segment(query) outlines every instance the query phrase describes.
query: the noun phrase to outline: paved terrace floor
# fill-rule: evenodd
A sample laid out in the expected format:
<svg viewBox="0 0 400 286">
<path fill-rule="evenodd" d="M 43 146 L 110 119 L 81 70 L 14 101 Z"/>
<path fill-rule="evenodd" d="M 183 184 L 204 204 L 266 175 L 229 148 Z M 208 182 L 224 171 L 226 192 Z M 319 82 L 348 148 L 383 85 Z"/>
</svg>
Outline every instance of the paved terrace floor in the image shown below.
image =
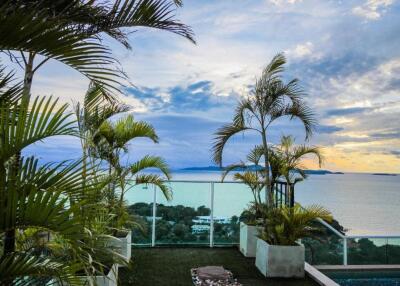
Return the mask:
<svg viewBox="0 0 400 286">
<path fill-rule="evenodd" d="M 307 277 L 304 279 L 267 279 L 260 274 L 254 265 L 254 259 L 246 258 L 235 248 L 136 248 L 132 248 L 132 269 L 120 269 L 120 285 L 151 286 L 192 286 L 190 271 L 191 268 L 210 265 L 220 265 L 233 272 L 234 276 L 245 286 L 315 286 L 319 285 Z"/>
</svg>

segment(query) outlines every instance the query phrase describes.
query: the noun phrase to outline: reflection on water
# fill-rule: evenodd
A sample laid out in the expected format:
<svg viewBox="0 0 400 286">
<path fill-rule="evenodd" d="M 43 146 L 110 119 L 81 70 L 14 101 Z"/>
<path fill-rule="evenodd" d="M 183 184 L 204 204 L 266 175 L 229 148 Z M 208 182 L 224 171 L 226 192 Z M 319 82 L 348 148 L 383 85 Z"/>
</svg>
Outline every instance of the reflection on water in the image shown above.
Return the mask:
<svg viewBox="0 0 400 286">
<path fill-rule="evenodd" d="M 305 205 L 316 203 L 324 206 L 331 210 L 337 220 L 348 230 L 348 234 L 383 234 L 400 235 L 400 176 L 379 176 L 364 174 L 346 174 L 344 175 L 310 175 L 307 180 L 296 185 L 296 200 Z M 227 217 L 238 216 L 251 200 L 251 193 L 245 186 L 238 184 L 224 184 L 216 183 L 215 188 L 214 216 Z M 205 183 L 170 183 L 173 190 L 173 200 L 169 203 L 163 198 L 161 192 L 157 194 L 157 202 L 167 205 L 183 205 L 195 208 L 203 205 L 210 208 L 210 185 Z M 178 172 L 172 178 L 176 180 L 219 180 L 221 175 L 217 172 Z M 138 187 L 127 195 L 128 203 L 141 202 L 152 203 L 153 197 L 152 187 Z"/>
</svg>

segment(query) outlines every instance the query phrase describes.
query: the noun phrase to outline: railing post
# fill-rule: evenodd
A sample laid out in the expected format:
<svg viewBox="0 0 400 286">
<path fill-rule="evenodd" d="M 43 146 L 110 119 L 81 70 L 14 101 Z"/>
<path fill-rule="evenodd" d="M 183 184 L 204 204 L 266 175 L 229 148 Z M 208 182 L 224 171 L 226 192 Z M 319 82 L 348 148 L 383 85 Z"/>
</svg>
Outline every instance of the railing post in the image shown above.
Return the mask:
<svg viewBox="0 0 400 286">
<path fill-rule="evenodd" d="M 214 245 L 214 182 L 211 182 L 210 185 L 210 206 L 211 210 L 210 217 L 210 247 L 213 247 Z"/>
<path fill-rule="evenodd" d="M 345 236 L 343 239 L 343 265 L 348 265 L 348 259 L 347 254 L 348 256 L 347 249 L 347 239 Z"/>
<path fill-rule="evenodd" d="M 293 207 L 295 202 L 294 191 L 294 184 L 289 184 L 289 188 L 290 200 L 290 207 Z"/>
<path fill-rule="evenodd" d="M 157 189 L 156 185 L 154 185 L 153 194 L 153 204 L 152 229 L 152 240 L 151 244 L 153 248 L 155 246 L 156 236 L 156 209 L 157 193 Z"/>
</svg>

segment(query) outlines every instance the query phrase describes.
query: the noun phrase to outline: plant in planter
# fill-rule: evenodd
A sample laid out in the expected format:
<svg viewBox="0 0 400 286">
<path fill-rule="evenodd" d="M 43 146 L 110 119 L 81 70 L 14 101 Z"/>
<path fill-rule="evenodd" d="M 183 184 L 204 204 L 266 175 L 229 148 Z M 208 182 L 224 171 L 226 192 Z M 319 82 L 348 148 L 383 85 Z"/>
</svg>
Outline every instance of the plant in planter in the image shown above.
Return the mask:
<svg viewBox="0 0 400 286">
<path fill-rule="evenodd" d="M 121 155 L 128 152 L 129 143 L 135 139 L 140 138 L 145 138 L 149 139 L 155 143 L 158 143 L 158 137 L 153 127 L 148 123 L 141 121 L 136 121 L 132 115 L 128 115 L 115 121 L 106 120 L 102 122 L 93 135 L 93 146 L 91 152 L 98 159 L 108 165 L 108 177 L 110 178 L 105 197 L 112 219 L 110 226 L 114 236 L 120 238 L 119 251 L 129 262 L 131 254 L 131 232 L 127 230 L 132 228 L 132 226 L 137 226 L 128 213 L 124 198 L 126 193 L 136 185 L 145 184 L 149 184 L 157 186 L 163 193 L 167 199 L 171 199 L 171 190 L 166 182 L 170 177 L 170 169 L 162 157 L 147 155 L 132 163 L 121 163 Z M 152 174 L 147 171 L 156 169 L 159 173 Z"/>
<path fill-rule="evenodd" d="M 305 251 L 304 246 L 297 243 L 300 239 L 313 236 L 315 233 L 320 231 L 320 228 L 313 223 L 318 217 L 331 223 L 333 218 L 330 212 L 322 207 L 317 205 L 313 205 L 303 208 L 300 204 L 295 204 L 295 206 L 269 209 L 265 215 L 262 231 L 257 241 L 256 262 L 256 267 L 267 277 L 280 277 L 284 278 L 295 277 L 299 278 L 304 277 L 304 273 Z"/>
<path fill-rule="evenodd" d="M 234 180 L 239 181 L 248 186 L 251 191 L 253 196 L 253 200 L 248 207 L 242 214 L 240 218 L 240 250 L 245 257 L 255 257 L 256 251 L 256 242 L 260 227 L 257 226 L 262 215 L 265 207 L 262 202 L 260 194 L 264 187 L 263 183 L 265 174 L 264 168 L 259 164 L 263 154 L 262 146 L 255 146 L 247 156 L 247 160 L 251 165 L 247 165 L 244 163 L 234 164 L 227 167 L 222 177 L 222 181 L 224 181 L 227 175 L 232 171 L 241 171 L 234 174 L 233 176 Z"/>
</svg>

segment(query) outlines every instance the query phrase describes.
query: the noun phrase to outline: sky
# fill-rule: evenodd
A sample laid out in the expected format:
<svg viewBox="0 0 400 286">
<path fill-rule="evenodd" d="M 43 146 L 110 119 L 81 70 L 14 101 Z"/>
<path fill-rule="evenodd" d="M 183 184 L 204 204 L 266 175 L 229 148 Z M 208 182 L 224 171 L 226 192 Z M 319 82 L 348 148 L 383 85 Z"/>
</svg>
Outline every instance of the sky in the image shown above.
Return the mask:
<svg viewBox="0 0 400 286">
<path fill-rule="evenodd" d="M 177 11 L 176 17 L 193 28 L 197 44 L 193 44 L 179 36 L 156 30 L 140 29 L 129 37 L 133 48 L 130 52 L 114 42 L 107 41 L 133 85 L 124 87 L 124 94 L 120 99 L 133 106 L 132 112 L 137 120 L 145 120 L 154 125 L 160 137 L 160 144 L 154 144 L 145 140 L 132 141 L 126 160 L 131 161 L 145 154 L 162 155 L 173 168 L 213 165 L 210 151 L 213 141 L 213 133 L 222 125 L 231 121 L 236 102 L 247 94 L 265 66 L 276 53 L 284 52 L 288 60 L 285 72 L 285 79 L 298 78 L 307 93 L 305 100 L 316 114 L 319 125 L 314 135 L 308 142 L 304 142 L 304 131 L 298 121 L 281 120 L 272 126 L 269 134 L 271 143 L 277 143 L 282 135 L 294 135 L 298 144 L 320 145 L 325 156 L 324 169 L 349 172 L 400 172 L 400 0 L 369 0 L 345 1 L 323 0 L 186 0 L 183 7 Z M 33 87 L 33 95 L 57 95 L 62 101 L 70 103 L 82 100 L 89 81 L 84 76 L 54 61 L 43 66 L 35 76 Z M 29 147 L 26 153 L 35 154 L 45 160 L 49 158 L 55 161 L 80 155 L 80 143 L 76 138 L 58 137 Z M 257 139 L 252 133 L 236 136 L 227 146 L 224 155 L 224 165 L 243 160 L 248 149 L 258 143 Z M 317 168 L 315 162 L 309 158 L 304 165 L 309 168 Z"/>
</svg>

